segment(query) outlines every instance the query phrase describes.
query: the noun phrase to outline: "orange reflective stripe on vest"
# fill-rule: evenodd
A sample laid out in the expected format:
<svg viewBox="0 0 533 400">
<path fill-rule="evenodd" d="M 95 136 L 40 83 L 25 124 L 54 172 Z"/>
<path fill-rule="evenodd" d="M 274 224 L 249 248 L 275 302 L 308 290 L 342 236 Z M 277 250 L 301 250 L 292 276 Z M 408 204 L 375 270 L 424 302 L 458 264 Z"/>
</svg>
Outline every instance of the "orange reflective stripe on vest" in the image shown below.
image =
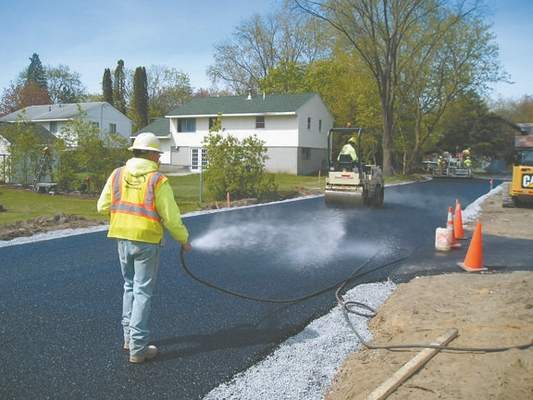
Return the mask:
<svg viewBox="0 0 533 400">
<path fill-rule="evenodd" d="M 110 213 L 120 213 L 134 215 L 154 220 L 159 222 L 161 219 L 155 209 L 154 195 L 156 186 L 159 180 L 164 176 L 156 172 L 148 174 L 148 178 L 146 183 L 144 201 L 141 203 L 134 203 L 124 200 L 122 191 L 123 173 L 124 167 L 120 168 L 116 169 L 113 175 L 113 181 L 112 200 L 110 208 Z"/>
</svg>

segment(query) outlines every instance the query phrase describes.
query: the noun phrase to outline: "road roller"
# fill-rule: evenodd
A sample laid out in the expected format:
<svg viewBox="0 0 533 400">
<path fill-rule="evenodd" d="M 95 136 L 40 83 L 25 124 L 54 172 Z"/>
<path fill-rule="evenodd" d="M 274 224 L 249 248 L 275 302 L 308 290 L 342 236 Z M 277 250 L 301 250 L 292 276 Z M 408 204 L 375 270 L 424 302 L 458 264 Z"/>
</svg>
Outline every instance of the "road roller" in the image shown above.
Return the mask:
<svg viewBox="0 0 533 400">
<path fill-rule="evenodd" d="M 361 140 L 362 128 L 332 128 L 328 134 L 328 163 L 329 169 L 325 189 L 325 203 L 329 206 L 339 206 L 354 207 L 363 206 L 382 207 L 384 202 L 384 182 L 382 170 L 379 166 L 363 163 L 361 159 Z"/>
</svg>

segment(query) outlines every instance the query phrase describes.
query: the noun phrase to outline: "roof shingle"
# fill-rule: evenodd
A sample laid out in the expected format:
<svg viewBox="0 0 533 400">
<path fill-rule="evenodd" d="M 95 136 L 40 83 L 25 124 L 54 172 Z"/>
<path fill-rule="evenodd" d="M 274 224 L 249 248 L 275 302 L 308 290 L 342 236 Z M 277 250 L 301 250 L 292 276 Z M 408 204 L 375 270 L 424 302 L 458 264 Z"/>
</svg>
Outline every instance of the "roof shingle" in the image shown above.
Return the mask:
<svg viewBox="0 0 533 400">
<path fill-rule="evenodd" d="M 170 120 L 164 117 L 162 117 L 153 121 L 149 124 L 137 132 L 132 135 L 136 136 L 141 133 L 145 132 L 149 132 L 153 133 L 157 136 L 166 136 L 170 135 Z"/>
<path fill-rule="evenodd" d="M 302 93 L 300 94 L 274 95 L 258 96 L 248 99 L 247 96 L 235 96 L 203 97 L 195 98 L 181 106 L 174 109 L 167 116 L 207 115 L 227 114 L 256 114 L 286 112 L 296 112 L 299 108 L 316 94 L 314 93 Z"/>
<path fill-rule="evenodd" d="M 108 103 L 102 102 L 86 102 L 84 103 L 52 104 L 48 105 L 41 105 L 29 106 L 22 109 L 6 115 L 0 119 L 0 121 L 6 121 L 13 122 L 17 120 L 20 115 L 24 114 L 24 119 L 30 121 L 53 120 L 69 119 L 74 118 L 79 114 L 78 106 L 85 112 L 93 108 L 98 107 Z"/>
</svg>

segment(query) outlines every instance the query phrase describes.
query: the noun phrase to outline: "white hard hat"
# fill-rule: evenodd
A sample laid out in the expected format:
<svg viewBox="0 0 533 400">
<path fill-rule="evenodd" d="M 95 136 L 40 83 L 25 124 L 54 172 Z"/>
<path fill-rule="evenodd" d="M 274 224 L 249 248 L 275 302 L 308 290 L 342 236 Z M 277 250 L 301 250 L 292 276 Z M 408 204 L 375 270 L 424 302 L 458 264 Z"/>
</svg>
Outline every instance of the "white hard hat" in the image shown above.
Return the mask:
<svg viewBox="0 0 533 400">
<path fill-rule="evenodd" d="M 149 132 L 143 132 L 138 135 L 135 139 L 132 146 L 128 150 L 139 150 L 152 151 L 162 153 L 160 142 L 158 138 L 153 133 Z"/>
</svg>

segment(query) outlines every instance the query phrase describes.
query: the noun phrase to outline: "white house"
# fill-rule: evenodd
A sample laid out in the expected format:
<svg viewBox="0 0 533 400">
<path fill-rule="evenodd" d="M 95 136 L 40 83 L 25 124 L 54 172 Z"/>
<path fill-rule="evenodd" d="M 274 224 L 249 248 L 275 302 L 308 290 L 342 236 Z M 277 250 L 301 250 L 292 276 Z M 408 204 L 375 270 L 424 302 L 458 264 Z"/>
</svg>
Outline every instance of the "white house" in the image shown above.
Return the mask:
<svg viewBox="0 0 533 400">
<path fill-rule="evenodd" d="M 132 129 L 132 124 L 131 120 L 107 102 L 87 102 L 83 103 L 55 104 L 29 106 L 1 117 L 0 121 L 7 122 L 15 122 L 21 119 L 21 118 L 28 122 L 39 124 L 57 137 L 61 137 L 66 124 L 80 115 L 80 108 L 86 115 L 87 120 L 91 122 L 100 129 L 101 133 L 117 133 L 127 138 L 131 137 Z"/>
<path fill-rule="evenodd" d="M 318 94 L 314 93 L 301 94 L 256 96 L 228 96 L 196 98 L 172 111 L 166 116 L 155 121 L 138 132 L 153 132 L 160 138 L 164 151 L 161 160 L 164 165 L 189 168 L 192 172 L 199 171 L 199 165 L 205 164 L 206 156 L 202 143 L 217 115 L 221 115 L 222 125 L 222 134 L 230 134 L 240 139 L 256 134 L 265 144 L 268 158 L 265 169 L 272 172 L 284 172 L 294 174 L 310 174 L 326 166 L 327 158 L 327 135 L 334 122 L 332 116 Z"/>
<path fill-rule="evenodd" d="M 13 130 L 9 129 L 11 127 L 10 123 L 0 121 L 0 183 L 10 181 L 10 178 L 17 180 L 18 176 L 11 176 L 10 164 L 10 158 L 11 154 L 10 149 L 11 144 L 14 142 L 16 133 Z M 23 131 L 26 134 L 33 135 L 34 138 L 43 148 L 52 144 L 58 139 L 46 129 L 40 125 L 35 123 L 25 123 Z"/>
</svg>

